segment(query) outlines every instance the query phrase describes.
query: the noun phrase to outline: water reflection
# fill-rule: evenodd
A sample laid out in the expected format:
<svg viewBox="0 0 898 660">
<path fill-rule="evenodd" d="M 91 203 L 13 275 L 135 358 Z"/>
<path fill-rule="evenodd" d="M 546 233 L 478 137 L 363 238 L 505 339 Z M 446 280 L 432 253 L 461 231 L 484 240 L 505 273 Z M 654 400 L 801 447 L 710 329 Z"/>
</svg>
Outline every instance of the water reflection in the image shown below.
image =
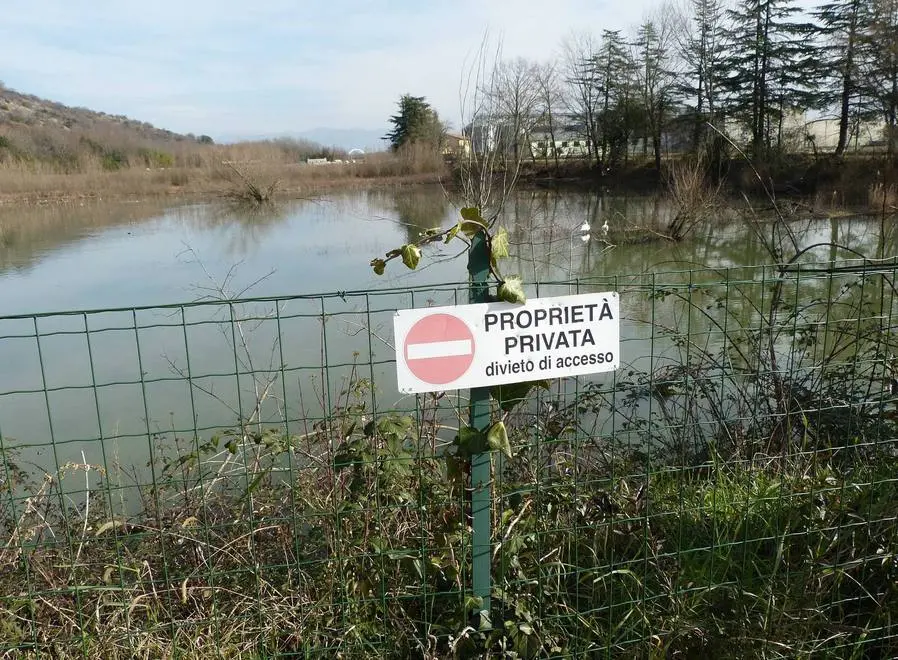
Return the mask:
<svg viewBox="0 0 898 660">
<path fill-rule="evenodd" d="M 453 208 L 445 195 L 438 194 L 432 187 L 411 187 L 404 189 L 398 189 L 393 195 L 397 220 L 406 230 L 405 242 L 417 242 L 423 232 L 431 228 L 445 226 L 453 212 Z"/>
<path fill-rule="evenodd" d="M 188 285 L 204 279 L 204 273 L 179 258 L 187 247 L 195 249 L 211 272 L 222 277 L 238 261 L 245 286 L 273 269 L 279 274 L 254 293 L 267 294 L 366 288 L 464 279 L 464 264 L 444 260 L 458 252 L 454 247 L 435 245 L 427 249 L 420 273 L 410 273 L 393 263 L 383 278 L 374 277 L 368 265 L 370 259 L 417 237 L 425 230 L 453 222 L 458 214 L 441 186 L 416 186 L 341 193 L 254 210 L 213 203 L 168 206 L 162 201 L 0 209 L 0 307 L 6 314 L 68 307 L 154 304 L 185 299 Z M 774 227 L 768 213 L 726 209 L 697 227 L 686 240 L 676 243 L 662 239 L 675 210 L 663 196 L 612 196 L 601 192 L 521 191 L 509 199 L 502 219 L 512 242 L 512 256 L 506 267 L 530 281 L 565 278 L 571 275 L 602 275 L 697 267 L 723 268 L 772 262 L 766 246 Z M 851 249 L 869 256 L 895 253 L 895 225 L 861 217 L 808 217 L 791 224 L 800 248 L 822 242 L 828 245 L 808 252 L 806 259 L 824 260 L 848 256 Z M 585 221 L 593 227 L 593 240 L 585 245 L 571 239 L 572 232 Z M 608 237 L 597 230 L 607 223 Z M 15 286 L 13 301 L 5 293 Z"/>
<path fill-rule="evenodd" d="M 164 200 L 145 202 L 98 202 L 94 201 L 73 203 L 20 206 L 12 205 L 0 206 L 0 274 L 14 269 L 27 269 L 54 251 L 75 248 L 74 244 L 99 237 L 105 229 L 128 226 L 156 218 L 164 214 L 171 204 Z"/>
<path fill-rule="evenodd" d="M 156 438 L 201 426 L 203 434 L 232 424 L 253 405 L 261 374 L 276 374 L 274 393 L 256 415 L 265 422 L 286 419 L 301 427 L 338 399 L 343 381 L 356 365 L 378 385 L 377 400 L 387 407 L 400 401 L 394 384 L 391 314 L 395 308 L 464 302 L 464 286 L 414 293 L 355 295 L 350 292 L 465 281 L 465 267 L 455 246 L 435 245 L 426 249 L 421 268 L 413 273 L 394 260 L 383 277 L 374 276 L 368 262 L 433 227 L 453 222 L 457 213 L 440 186 L 349 192 L 289 203 L 260 214 L 209 204 L 166 206 L 160 202 L 4 210 L 0 214 L 0 309 L 5 316 L 48 310 L 148 306 L 247 292 L 262 297 L 339 291 L 338 295 L 240 307 L 180 308 L 31 319 L 0 319 L 0 433 L 20 446 L 33 445 L 29 460 L 45 469 L 57 460 L 79 460 L 81 451 L 117 450 L 121 464 L 145 463 Z M 577 289 L 572 285 L 545 285 L 571 276 L 601 278 L 591 286 L 632 292 L 623 302 L 625 362 L 631 365 L 674 348 L 659 341 L 655 329 L 702 322 L 700 316 L 657 305 L 645 294 L 651 287 L 687 281 L 696 284 L 694 295 L 712 304 L 720 292 L 702 291 L 702 282 L 725 277 L 733 282 L 728 303 L 732 317 L 747 324 L 763 291 L 764 272 L 738 270 L 743 266 L 772 262 L 767 245 L 779 230 L 765 218 L 728 211 L 696 227 L 688 239 L 675 244 L 660 238 L 676 210 L 661 196 L 627 197 L 541 190 L 520 192 L 511 198 L 501 221 L 508 229 L 512 248 L 502 270 L 523 276 L 530 294 L 557 295 Z M 819 245 L 804 254 L 805 261 L 847 258 L 851 250 L 870 255 L 895 253 L 895 227 L 864 218 L 807 217 L 790 225 L 799 249 Z M 242 314 L 253 340 L 245 347 L 230 321 L 232 313 Z M 584 244 L 574 234 L 583 221 L 593 226 L 593 239 Z M 55 455 L 47 449 L 50 439 L 58 444 Z M 331 371 L 320 369 L 326 352 Z M 608 223 L 607 237 L 597 229 Z"/>
</svg>

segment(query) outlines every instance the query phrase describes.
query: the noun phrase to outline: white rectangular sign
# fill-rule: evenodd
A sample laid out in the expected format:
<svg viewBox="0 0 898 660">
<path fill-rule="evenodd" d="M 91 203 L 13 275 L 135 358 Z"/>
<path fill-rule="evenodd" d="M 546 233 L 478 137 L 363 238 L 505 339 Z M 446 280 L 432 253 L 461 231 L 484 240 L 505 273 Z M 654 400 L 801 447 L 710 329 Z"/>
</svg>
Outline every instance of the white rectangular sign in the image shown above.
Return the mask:
<svg viewBox="0 0 898 660">
<path fill-rule="evenodd" d="M 394 333 L 397 358 L 398 388 L 403 393 L 434 392 L 588 374 L 616 370 L 620 364 L 619 298 L 617 292 L 604 292 L 527 300 L 527 304 L 492 303 L 400 310 L 394 315 Z"/>
</svg>

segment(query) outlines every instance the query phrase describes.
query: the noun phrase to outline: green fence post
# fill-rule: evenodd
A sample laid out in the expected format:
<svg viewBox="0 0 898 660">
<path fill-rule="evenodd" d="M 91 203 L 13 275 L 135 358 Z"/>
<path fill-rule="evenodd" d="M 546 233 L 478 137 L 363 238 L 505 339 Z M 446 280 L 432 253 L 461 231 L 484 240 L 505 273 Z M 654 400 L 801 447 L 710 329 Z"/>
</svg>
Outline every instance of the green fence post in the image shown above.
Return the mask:
<svg viewBox="0 0 898 660">
<path fill-rule="evenodd" d="M 473 595 L 482 599 L 482 610 L 490 613 L 491 574 L 490 568 L 491 482 L 491 456 L 489 451 L 473 455 L 471 466 L 471 507 L 473 522 L 473 545 L 472 552 L 473 574 Z M 482 231 L 474 237 L 469 254 L 468 269 L 471 278 L 469 300 L 472 304 L 489 302 L 488 280 L 490 254 Z M 470 394 L 470 426 L 484 432 L 490 423 L 489 388 L 472 388 Z"/>
</svg>

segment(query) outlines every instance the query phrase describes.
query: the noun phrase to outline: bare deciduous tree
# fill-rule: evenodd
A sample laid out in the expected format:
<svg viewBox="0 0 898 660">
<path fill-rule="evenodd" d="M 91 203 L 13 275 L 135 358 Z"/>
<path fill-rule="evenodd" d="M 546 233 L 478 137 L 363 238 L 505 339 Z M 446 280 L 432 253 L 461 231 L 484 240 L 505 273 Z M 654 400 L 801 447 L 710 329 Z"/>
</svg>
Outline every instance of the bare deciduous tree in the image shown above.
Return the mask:
<svg viewBox="0 0 898 660">
<path fill-rule="evenodd" d="M 601 162 L 598 146 L 600 142 L 598 119 L 602 97 L 600 81 L 594 63 L 594 58 L 599 49 L 599 45 L 593 36 L 587 33 L 577 33 L 569 36 L 563 43 L 563 72 L 567 87 L 565 103 L 570 113 L 580 126 L 587 143 L 589 155 L 597 166 Z"/>
<path fill-rule="evenodd" d="M 489 35 L 486 33 L 470 65 L 466 67 L 461 81 L 459 95 L 462 127 L 471 142 L 471 150 L 458 160 L 458 168 L 462 200 L 465 205 L 478 208 L 485 219 L 492 224 L 500 214 L 518 179 L 521 167 L 521 150 L 503 147 L 502 129 L 507 119 L 500 101 L 504 87 L 501 63 L 502 44 L 491 46 Z"/>
<path fill-rule="evenodd" d="M 514 59 L 501 61 L 497 69 L 494 88 L 485 92 L 495 95 L 494 102 L 505 130 L 501 131 L 505 148 L 510 148 L 516 160 L 522 157 L 522 142 L 529 152 L 529 137 L 536 120 L 536 110 L 540 97 L 535 64 L 523 58 Z"/>
<path fill-rule="evenodd" d="M 544 148 L 542 154 L 547 165 L 551 154 L 554 161 L 556 172 L 559 168 L 559 154 L 556 145 L 556 137 L 558 116 L 562 103 L 561 83 L 558 65 L 550 61 L 537 66 L 535 72 L 535 78 L 539 96 L 538 105 L 539 125 L 544 129 L 548 137 L 547 144 Z"/>
</svg>

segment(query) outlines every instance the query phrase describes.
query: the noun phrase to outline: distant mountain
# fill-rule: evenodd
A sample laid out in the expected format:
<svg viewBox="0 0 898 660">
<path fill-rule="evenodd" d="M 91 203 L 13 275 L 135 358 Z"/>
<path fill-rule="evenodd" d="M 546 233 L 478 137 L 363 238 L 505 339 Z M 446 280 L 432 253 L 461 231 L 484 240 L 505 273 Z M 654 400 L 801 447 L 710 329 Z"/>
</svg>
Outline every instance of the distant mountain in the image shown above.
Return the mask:
<svg viewBox="0 0 898 660">
<path fill-rule="evenodd" d="M 303 138 L 327 146 L 337 146 L 348 150 L 358 148 L 368 151 L 380 151 L 386 149 L 386 143 L 382 138 L 387 133 L 386 129 L 379 130 L 369 129 L 344 129 L 321 127 L 297 133 L 294 137 Z"/>
<path fill-rule="evenodd" d="M 303 131 L 274 134 L 244 135 L 234 135 L 220 136 L 218 141 L 224 143 L 282 138 L 290 138 L 310 141 L 326 147 L 336 147 L 348 150 L 358 148 L 367 152 L 376 151 L 382 151 L 386 149 L 386 142 L 381 139 L 386 132 L 386 128 L 381 130 L 356 128 L 344 129 L 338 128 L 320 127 Z"/>
</svg>

